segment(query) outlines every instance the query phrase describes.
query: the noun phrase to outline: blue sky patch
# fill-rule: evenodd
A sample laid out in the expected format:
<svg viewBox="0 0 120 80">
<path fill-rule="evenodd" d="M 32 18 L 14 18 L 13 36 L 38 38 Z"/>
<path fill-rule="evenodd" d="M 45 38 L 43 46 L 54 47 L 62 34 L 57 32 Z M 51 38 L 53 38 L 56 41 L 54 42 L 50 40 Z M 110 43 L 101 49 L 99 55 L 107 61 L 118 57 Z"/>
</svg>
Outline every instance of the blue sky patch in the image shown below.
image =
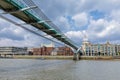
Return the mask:
<svg viewBox="0 0 120 80">
<path fill-rule="evenodd" d="M 105 14 L 104 13 L 97 10 L 93 10 L 95 11 L 91 11 L 90 14 L 93 18 L 95 20 L 97 20 L 101 18 L 104 18 Z"/>
</svg>

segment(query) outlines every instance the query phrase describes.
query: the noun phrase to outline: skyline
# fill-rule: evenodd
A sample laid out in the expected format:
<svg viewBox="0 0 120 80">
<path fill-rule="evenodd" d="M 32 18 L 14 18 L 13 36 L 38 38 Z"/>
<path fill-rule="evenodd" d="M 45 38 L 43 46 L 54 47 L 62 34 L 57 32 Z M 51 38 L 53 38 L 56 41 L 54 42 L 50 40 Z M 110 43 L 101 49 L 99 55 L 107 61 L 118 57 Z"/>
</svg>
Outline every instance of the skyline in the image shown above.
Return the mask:
<svg viewBox="0 0 120 80">
<path fill-rule="evenodd" d="M 120 43 L 119 40 L 120 35 L 119 37 L 120 32 L 119 31 L 120 21 L 119 17 L 120 13 L 120 4 L 119 6 L 120 1 L 118 0 L 107 0 L 103 2 L 100 0 L 89 0 L 91 1 L 83 0 L 78 0 L 78 2 L 76 2 L 73 0 L 65 0 L 67 1 L 61 0 L 62 1 L 54 0 L 44 0 L 40 1 L 38 0 L 34 0 L 35 3 L 53 23 L 57 25 L 60 30 L 69 38 L 80 45 L 83 39 L 84 35 L 87 35 L 88 39 L 92 42 L 94 43 L 99 42 L 103 43 L 109 40 L 110 41 L 114 43 Z M 6 45 L 18 46 L 22 45 L 23 46 L 40 46 L 40 44 L 46 42 L 46 40 L 33 34 L 22 29 L 15 25 L 3 20 L 3 19 L 0 18 L 0 46 L 8 46 Z M 23 22 L 19 20 L 7 14 L 8 15 L 4 15 L 11 19 L 15 20 L 19 23 L 21 23 Z M 25 26 L 33 29 L 31 26 L 27 25 Z M 44 33 L 40 32 L 41 34 L 45 35 Z M 50 42 L 48 41 L 47 41 L 48 43 Z M 2 12 L 1 10 L 0 12 Z"/>
</svg>

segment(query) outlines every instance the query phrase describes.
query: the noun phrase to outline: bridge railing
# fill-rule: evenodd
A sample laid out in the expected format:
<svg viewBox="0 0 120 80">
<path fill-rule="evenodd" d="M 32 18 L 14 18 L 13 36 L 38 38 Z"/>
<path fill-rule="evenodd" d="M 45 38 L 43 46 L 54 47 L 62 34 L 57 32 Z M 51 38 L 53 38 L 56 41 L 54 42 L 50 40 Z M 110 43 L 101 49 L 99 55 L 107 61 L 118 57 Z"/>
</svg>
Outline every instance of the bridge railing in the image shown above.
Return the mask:
<svg viewBox="0 0 120 80">
<path fill-rule="evenodd" d="M 36 18 L 34 19 L 38 21 L 47 20 L 51 20 L 40 10 L 42 9 L 36 8 L 35 9 L 31 9 L 31 10 L 24 11 L 25 13 L 29 13 L 29 15 L 30 15 L 34 18 Z M 61 40 L 62 38 L 63 36 L 64 38 L 65 43 L 66 43 L 72 46 L 75 47 L 74 43 L 67 37 L 63 34 L 55 24 L 51 22 L 45 22 L 45 24 L 48 28 L 52 29 L 53 28 L 56 33 L 56 34 L 60 34 L 61 36 Z M 36 6 L 36 4 L 33 4 L 35 3 L 31 0 L 6 0 L 8 1 L 15 4 L 17 7 L 21 9 L 24 8 L 32 6 Z M 66 42 L 66 41 L 67 41 L 68 42 Z"/>
</svg>

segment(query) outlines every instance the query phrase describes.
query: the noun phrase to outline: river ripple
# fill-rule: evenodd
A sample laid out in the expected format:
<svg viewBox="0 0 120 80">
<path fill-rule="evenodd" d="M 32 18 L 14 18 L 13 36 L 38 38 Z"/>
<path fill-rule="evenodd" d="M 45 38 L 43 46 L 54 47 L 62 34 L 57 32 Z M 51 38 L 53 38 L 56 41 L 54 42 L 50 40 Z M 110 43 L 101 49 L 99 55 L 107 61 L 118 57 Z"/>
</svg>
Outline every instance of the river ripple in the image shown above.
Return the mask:
<svg viewBox="0 0 120 80">
<path fill-rule="evenodd" d="M 120 61 L 101 61 L 83 60 L 75 62 L 76 61 L 68 60 L 44 60 L 26 59 L 0 59 L 0 80 L 119 80 L 120 78 L 119 73 L 120 75 Z"/>
</svg>

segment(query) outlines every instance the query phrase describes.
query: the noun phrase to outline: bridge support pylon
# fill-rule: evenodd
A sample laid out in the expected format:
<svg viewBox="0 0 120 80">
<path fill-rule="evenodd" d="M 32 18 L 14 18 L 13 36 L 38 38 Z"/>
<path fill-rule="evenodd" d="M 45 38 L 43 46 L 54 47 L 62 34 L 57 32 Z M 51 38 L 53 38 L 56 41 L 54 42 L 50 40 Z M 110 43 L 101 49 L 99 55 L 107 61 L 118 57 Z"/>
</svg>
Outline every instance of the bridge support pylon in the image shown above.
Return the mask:
<svg viewBox="0 0 120 80">
<path fill-rule="evenodd" d="M 81 47 L 79 48 L 75 51 L 74 50 L 73 60 L 80 60 L 82 54 L 81 50 L 80 52 Z"/>
<path fill-rule="evenodd" d="M 78 53 L 74 53 L 73 58 L 73 60 L 77 60 L 75 61 L 80 60 L 80 54 Z"/>
<path fill-rule="evenodd" d="M 77 50 L 72 48 L 73 47 L 70 47 L 73 52 L 74 52 L 73 56 L 73 60 L 77 60 L 76 61 L 81 59 L 82 51 L 81 52 L 81 48 L 80 46 Z"/>
</svg>

